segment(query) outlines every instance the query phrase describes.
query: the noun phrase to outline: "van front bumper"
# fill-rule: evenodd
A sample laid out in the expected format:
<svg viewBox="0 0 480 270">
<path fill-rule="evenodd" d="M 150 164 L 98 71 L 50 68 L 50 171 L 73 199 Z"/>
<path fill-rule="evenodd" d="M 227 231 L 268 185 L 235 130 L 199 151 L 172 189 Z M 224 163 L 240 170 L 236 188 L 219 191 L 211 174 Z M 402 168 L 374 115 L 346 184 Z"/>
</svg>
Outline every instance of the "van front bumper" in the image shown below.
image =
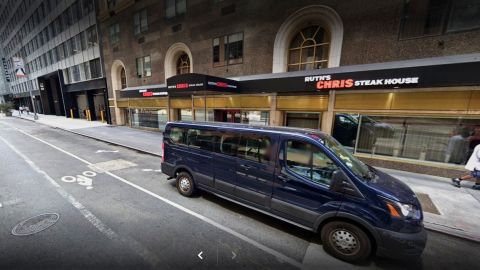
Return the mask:
<svg viewBox="0 0 480 270">
<path fill-rule="evenodd" d="M 417 257 L 421 255 L 425 247 L 427 239 L 427 234 L 424 228 L 418 233 L 402 233 L 376 228 L 381 240 L 377 247 L 377 254 L 378 256 L 394 258 Z"/>
</svg>

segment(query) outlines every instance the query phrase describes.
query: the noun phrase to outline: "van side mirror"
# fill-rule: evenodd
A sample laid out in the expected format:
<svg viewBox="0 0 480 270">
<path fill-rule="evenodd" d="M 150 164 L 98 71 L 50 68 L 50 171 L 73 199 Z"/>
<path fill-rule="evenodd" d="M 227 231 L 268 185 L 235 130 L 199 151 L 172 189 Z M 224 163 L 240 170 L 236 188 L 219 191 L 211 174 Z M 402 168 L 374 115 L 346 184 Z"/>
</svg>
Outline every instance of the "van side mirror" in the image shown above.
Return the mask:
<svg viewBox="0 0 480 270">
<path fill-rule="evenodd" d="M 331 190 L 335 192 L 344 194 L 356 197 L 361 197 L 361 196 L 357 190 L 353 185 L 346 174 L 341 170 L 335 170 L 332 175 L 332 179 L 330 187 Z"/>
</svg>

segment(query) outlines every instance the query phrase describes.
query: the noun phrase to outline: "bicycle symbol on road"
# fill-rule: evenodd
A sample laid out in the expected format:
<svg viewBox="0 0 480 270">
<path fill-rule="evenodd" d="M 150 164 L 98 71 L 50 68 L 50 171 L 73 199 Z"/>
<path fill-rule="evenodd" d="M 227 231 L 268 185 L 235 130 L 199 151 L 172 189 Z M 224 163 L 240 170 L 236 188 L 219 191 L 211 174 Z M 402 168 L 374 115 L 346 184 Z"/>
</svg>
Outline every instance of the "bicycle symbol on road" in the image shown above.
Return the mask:
<svg viewBox="0 0 480 270">
<path fill-rule="evenodd" d="M 93 185 L 93 179 L 90 177 L 94 177 L 98 174 L 97 173 L 90 171 L 85 171 L 81 174 L 83 175 L 69 176 L 63 176 L 61 179 L 61 181 L 68 183 L 72 183 L 77 182 L 79 185 L 86 186 L 86 189 L 91 189 L 93 188 L 92 183 Z"/>
</svg>

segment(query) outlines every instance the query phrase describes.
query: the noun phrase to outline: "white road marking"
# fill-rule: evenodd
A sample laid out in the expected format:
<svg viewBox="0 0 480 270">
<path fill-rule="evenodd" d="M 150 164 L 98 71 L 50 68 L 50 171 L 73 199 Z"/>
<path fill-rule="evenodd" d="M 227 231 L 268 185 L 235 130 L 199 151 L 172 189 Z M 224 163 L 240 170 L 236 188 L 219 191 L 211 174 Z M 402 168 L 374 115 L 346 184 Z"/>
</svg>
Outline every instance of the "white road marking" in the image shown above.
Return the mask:
<svg viewBox="0 0 480 270">
<path fill-rule="evenodd" d="M 106 174 L 149 195 L 162 201 L 178 209 L 203 221 L 213 226 L 238 238 L 252 245 L 261 250 L 274 256 L 278 259 L 282 261 L 286 262 L 298 268 L 302 268 L 302 263 L 279 252 L 256 241 L 217 222 L 209 218 L 195 212 L 182 206 L 159 195 L 150 191 L 108 171 L 105 171 Z M 72 157 L 88 165 L 92 165 L 92 163 L 56 146 L 37 137 L 29 134 L 17 128 L 14 128 L 18 131 L 25 135 L 43 143 L 50 146 L 55 149 Z"/>
<path fill-rule="evenodd" d="M 117 153 L 120 151 L 116 150 L 97 150 L 96 153 Z"/>
<path fill-rule="evenodd" d="M 68 183 L 72 183 L 76 181 L 77 180 L 76 177 L 72 176 L 63 176 L 61 179 L 61 181 Z"/>
<path fill-rule="evenodd" d="M 93 181 L 93 179 L 89 177 L 93 177 L 97 175 L 97 173 L 90 171 L 85 171 L 81 174 L 83 175 L 69 176 L 63 176 L 61 179 L 61 181 L 68 183 L 72 183 L 77 182 L 79 185 L 86 186 L 86 189 L 92 189 Z"/>
<path fill-rule="evenodd" d="M 152 169 L 142 169 L 142 171 L 146 172 L 150 172 L 154 170 Z"/>
<path fill-rule="evenodd" d="M 28 165 L 52 184 L 57 192 L 80 212 L 93 226 L 111 240 L 120 242 L 125 245 L 130 247 L 130 249 L 139 255 L 147 262 L 153 266 L 157 266 L 161 261 L 156 255 L 148 250 L 139 243 L 133 239 L 125 237 L 121 237 L 115 232 L 107 226 L 91 212 L 70 194 L 66 191 L 51 177 L 44 171 L 39 168 L 35 163 L 22 153 L 18 149 L 0 135 L 0 140 L 2 141 L 11 149 L 25 161 Z M 25 134 L 22 130 L 17 130 Z"/>
<path fill-rule="evenodd" d="M 23 201 L 19 199 L 13 199 L 11 200 L 5 201 L 2 203 L 0 203 L 0 208 L 2 207 L 9 206 L 17 204 L 24 202 Z"/>
</svg>

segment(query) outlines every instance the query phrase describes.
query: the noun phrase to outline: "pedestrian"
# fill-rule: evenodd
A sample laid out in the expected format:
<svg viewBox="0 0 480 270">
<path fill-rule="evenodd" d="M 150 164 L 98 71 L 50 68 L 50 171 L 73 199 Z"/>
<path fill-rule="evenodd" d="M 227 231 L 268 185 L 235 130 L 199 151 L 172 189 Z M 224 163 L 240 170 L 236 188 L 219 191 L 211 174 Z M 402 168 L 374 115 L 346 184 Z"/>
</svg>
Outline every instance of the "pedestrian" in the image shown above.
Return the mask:
<svg viewBox="0 0 480 270">
<path fill-rule="evenodd" d="M 20 114 L 23 114 L 23 106 L 20 106 L 19 108 Z"/>
<path fill-rule="evenodd" d="M 477 145 L 475 148 L 466 165 L 465 168 L 471 172 L 459 178 L 452 178 L 452 184 L 457 187 L 461 187 L 461 181 L 466 181 L 475 182 L 475 183 L 472 188 L 478 190 L 480 190 L 480 145 Z"/>
<path fill-rule="evenodd" d="M 27 106 L 26 105 L 25 110 L 27 114 L 28 116 L 29 114 L 29 107 Z"/>
<path fill-rule="evenodd" d="M 469 133 L 467 129 L 462 128 L 454 131 L 452 137 L 450 137 L 446 151 L 445 158 L 445 162 L 448 163 L 465 164 L 466 158 L 467 158 L 466 154 L 468 151 L 469 142 L 467 139 Z"/>
</svg>

